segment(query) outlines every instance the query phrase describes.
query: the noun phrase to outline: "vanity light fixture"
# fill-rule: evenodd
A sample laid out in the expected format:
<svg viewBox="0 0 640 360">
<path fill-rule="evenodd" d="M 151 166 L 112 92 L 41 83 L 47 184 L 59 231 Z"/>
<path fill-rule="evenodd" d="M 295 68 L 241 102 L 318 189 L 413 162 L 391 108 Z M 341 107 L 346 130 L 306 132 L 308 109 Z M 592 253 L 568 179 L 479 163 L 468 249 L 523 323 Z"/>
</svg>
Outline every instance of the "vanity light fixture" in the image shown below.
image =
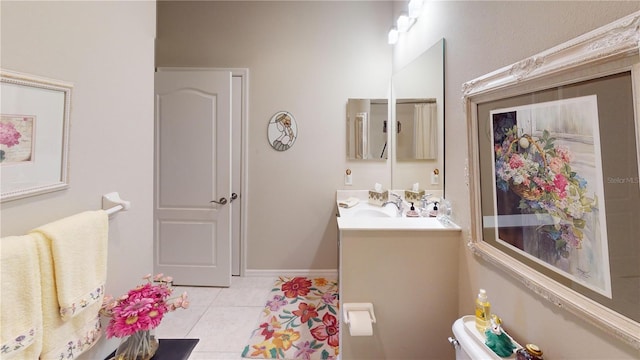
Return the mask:
<svg viewBox="0 0 640 360">
<path fill-rule="evenodd" d="M 424 0 L 410 0 L 408 3 L 408 13 L 406 12 L 401 13 L 396 22 L 396 26 L 392 27 L 388 35 L 388 42 L 391 46 L 397 43 L 399 37 L 399 33 L 408 32 L 422 12 Z"/>
<path fill-rule="evenodd" d="M 399 37 L 399 33 L 397 28 L 396 27 L 392 27 L 389 32 L 388 35 L 388 44 L 393 45 L 397 43 Z"/>
</svg>

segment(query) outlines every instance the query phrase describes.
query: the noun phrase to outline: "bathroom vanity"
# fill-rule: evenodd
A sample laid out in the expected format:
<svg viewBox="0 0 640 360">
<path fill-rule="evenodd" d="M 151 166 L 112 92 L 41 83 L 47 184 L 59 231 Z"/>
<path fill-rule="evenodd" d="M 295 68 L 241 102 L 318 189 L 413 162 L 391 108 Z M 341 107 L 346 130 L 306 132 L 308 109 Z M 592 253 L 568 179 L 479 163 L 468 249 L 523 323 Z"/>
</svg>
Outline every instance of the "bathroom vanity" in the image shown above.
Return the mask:
<svg viewBox="0 0 640 360">
<path fill-rule="evenodd" d="M 391 204 L 381 207 L 367 204 L 366 193 L 338 191 L 337 201 L 350 197 L 361 197 L 357 205 L 349 208 L 338 207 L 340 308 L 345 303 L 372 303 L 376 319 L 372 336 L 351 336 L 343 315 L 341 313 L 340 331 L 341 359 L 442 358 L 454 358 L 453 348 L 445 341 L 457 316 L 458 249 L 461 243 L 461 228 L 452 223 L 444 223 L 434 218 L 417 218 L 397 217 L 395 205 Z"/>
</svg>

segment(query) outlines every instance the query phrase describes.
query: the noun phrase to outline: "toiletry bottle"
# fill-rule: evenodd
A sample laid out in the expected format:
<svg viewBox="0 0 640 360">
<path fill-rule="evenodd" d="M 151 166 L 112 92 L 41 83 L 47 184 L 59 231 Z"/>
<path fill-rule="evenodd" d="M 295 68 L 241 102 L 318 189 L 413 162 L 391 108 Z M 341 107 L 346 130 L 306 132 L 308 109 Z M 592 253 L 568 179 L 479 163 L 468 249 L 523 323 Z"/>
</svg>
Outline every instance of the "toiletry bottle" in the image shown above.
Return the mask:
<svg viewBox="0 0 640 360">
<path fill-rule="evenodd" d="M 438 211 L 438 202 L 434 202 L 433 204 L 433 208 L 429 211 L 429 217 L 437 217 Z"/>
<path fill-rule="evenodd" d="M 491 323 L 490 324 L 491 315 L 490 306 L 485 289 L 480 289 L 478 296 L 475 303 L 475 322 L 477 330 L 482 334 L 490 327 Z"/>
<path fill-rule="evenodd" d="M 419 213 L 416 210 L 412 201 L 411 203 L 411 207 L 409 211 L 407 211 L 406 216 L 409 217 L 419 217 Z"/>
</svg>

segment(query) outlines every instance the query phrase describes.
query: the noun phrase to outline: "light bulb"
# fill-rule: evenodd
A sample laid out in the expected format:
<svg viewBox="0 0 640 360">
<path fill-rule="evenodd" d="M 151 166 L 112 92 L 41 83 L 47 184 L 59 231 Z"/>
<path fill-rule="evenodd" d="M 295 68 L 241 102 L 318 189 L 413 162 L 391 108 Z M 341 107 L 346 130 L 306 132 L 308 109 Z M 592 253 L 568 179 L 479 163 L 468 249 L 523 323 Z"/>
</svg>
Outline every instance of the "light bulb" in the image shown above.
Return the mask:
<svg viewBox="0 0 640 360">
<path fill-rule="evenodd" d="M 397 43 L 399 36 L 398 30 L 394 27 L 389 31 L 388 36 L 388 43 L 392 45 Z"/>
<path fill-rule="evenodd" d="M 410 19 L 406 14 L 402 14 L 398 17 L 397 22 L 397 27 L 399 32 L 407 32 L 410 26 Z"/>
<path fill-rule="evenodd" d="M 410 0 L 408 6 L 408 14 L 410 18 L 414 19 L 418 18 L 422 10 L 423 4 L 423 0 Z"/>
</svg>

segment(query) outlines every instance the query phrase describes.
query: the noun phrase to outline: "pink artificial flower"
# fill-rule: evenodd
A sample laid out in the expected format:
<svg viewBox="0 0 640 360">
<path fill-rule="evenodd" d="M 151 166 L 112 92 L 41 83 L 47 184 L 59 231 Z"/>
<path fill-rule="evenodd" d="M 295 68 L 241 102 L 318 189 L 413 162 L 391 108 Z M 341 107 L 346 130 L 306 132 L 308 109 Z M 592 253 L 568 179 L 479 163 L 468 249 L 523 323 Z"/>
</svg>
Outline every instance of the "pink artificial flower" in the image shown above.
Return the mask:
<svg viewBox="0 0 640 360">
<path fill-rule="evenodd" d="M 109 338 L 114 336 L 117 337 L 122 337 L 129 336 L 139 331 L 143 330 L 147 330 L 151 329 L 149 322 L 149 318 L 145 316 L 134 316 L 130 317 L 118 316 L 114 316 L 110 321 L 107 327 L 107 337 Z"/>
<path fill-rule="evenodd" d="M 103 299 L 104 308 L 108 310 L 111 310 L 116 304 L 115 299 L 110 295 L 105 295 Z"/>
<path fill-rule="evenodd" d="M 183 309 L 187 309 L 189 307 L 190 303 L 188 299 L 188 295 L 186 291 L 180 296 L 181 302 L 181 306 Z"/>
<path fill-rule="evenodd" d="M 99 313 L 110 318 L 106 331 L 108 337 L 122 337 L 131 335 L 142 330 L 149 330 L 155 328 L 160 325 L 165 313 L 172 311 L 178 308 L 187 308 L 189 304 L 186 291 L 174 301 L 167 300 L 172 293 L 169 282 L 171 278 L 156 275 L 155 278 L 162 279 L 158 284 L 153 284 L 151 278 L 151 274 L 144 277 L 149 283 L 138 286 L 116 300 L 106 295 Z"/>
<path fill-rule="evenodd" d="M 120 314 L 127 317 L 136 316 L 142 313 L 146 313 L 150 311 L 153 307 L 153 300 L 146 298 L 141 298 L 137 299 L 132 299 L 132 301 L 127 303 L 121 311 Z"/>
<path fill-rule="evenodd" d="M 184 292 L 181 296 L 177 298 L 170 304 L 169 305 L 169 310 L 172 311 L 181 308 L 187 309 L 189 305 L 189 302 L 187 298 L 187 292 Z"/>
</svg>

